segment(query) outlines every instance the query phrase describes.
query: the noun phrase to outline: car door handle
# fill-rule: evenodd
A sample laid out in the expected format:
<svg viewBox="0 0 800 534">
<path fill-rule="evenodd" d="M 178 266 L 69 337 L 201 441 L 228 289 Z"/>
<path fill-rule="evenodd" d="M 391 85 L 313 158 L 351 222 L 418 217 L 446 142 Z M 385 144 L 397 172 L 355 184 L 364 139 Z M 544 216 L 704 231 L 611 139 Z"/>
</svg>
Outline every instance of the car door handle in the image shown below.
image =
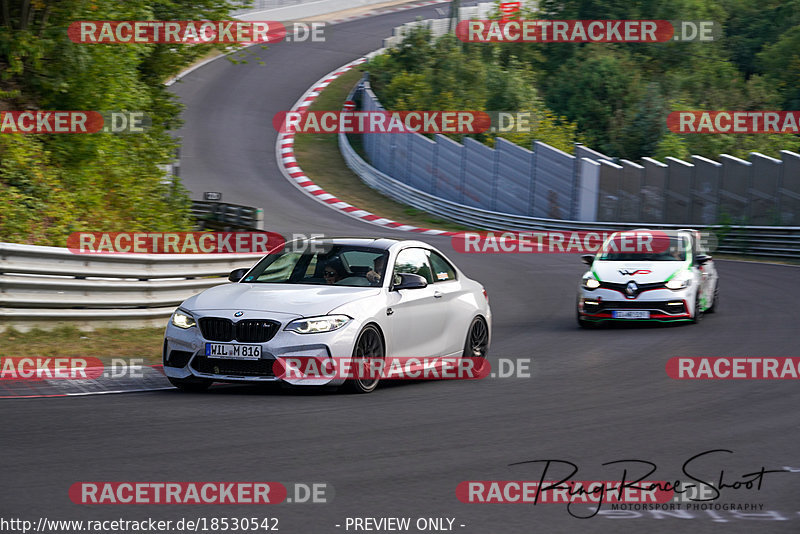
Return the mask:
<svg viewBox="0 0 800 534">
<path fill-rule="evenodd" d="M 394 312 L 392 308 L 387 308 L 386 313 L 387 316 L 391 316 Z"/>
<path fill-rule="evenodd" d="M 433 296 L 435 297 L 433 298 L 440 298 L 444 295 L 441 292 L 437 291 L 435 291 Z"/>
</svg>

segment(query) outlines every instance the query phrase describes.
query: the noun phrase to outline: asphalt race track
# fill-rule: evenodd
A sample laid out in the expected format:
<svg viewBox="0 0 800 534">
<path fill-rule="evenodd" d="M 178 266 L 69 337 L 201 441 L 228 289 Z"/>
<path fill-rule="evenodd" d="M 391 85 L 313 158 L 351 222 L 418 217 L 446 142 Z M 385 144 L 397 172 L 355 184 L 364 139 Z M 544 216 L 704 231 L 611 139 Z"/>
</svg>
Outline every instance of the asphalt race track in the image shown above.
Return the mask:
<svg viewBox="0 0 800 534">
<path fill-rule="evenodd" d="M 799 390 L 797 381 L 678 381 L 666 377 L 665 362 L 674 356 L 798 356 L 798 267 L 719 260 L 721 309 L 697 325 L 578 330 L 573 301 L 583 265 L 575 255 L 470 255 L 454 252 L 447 238 L 424 238 L 445 251 L 470 276 L 486 285 L 495 318 L 490 359 L 531 359 L 531 378 L 490 378 L 480 381 L 418 382 L 386 385 L 366 396 L 244 387 L 217 387 L 202 395 L 171 391 L 59 399 L 4 400 L 0 404 L 0 475 L 3 483 L 0 516 L 65 519 L 124 519 L 200 517 L 278 517 L 280 533 L 317 534 L 345 532 L 346 517 L 455 517 L 454 530 L 466 534 L 519 534 L 535 532 L 800 532 L 800 473 L 767 474 L 760 489 L 725 489 L 717 503 L 764 505 L 758 516 L 726 510 L 666 514 L 652 511 L 611 513 L 609 504 L 593 519 L 574 519 L 563 504 L 463 504 L 456 499 L 455 487 L 465 480 L 539 480 L 542 465 L 512 463 L 544 459 L 568 460 L 580 466 L 576 480 L 619 480 L 622 467 L 600 464 L 623 459 L 649 460 L 659 468 L 649 480 L 687 480 L 680 468 L 692 456 L 713 449 L 729 449 L 697 465 L 696 473 L 716 483 L 722 469 L 728 484 L 761 469 L 800 468 Z M 268 229 L 282 233 L 318 232 L 340 235 L 415 237 L 356 221 L 307 197 L 284 179 L 275 165 L 273 115 L 288 108 L 313 83 L 328 72 L 380 46 L 392 27 L 416 18 L 437 16 L 431 7 L 351 22 L 334 27 L 327 44 L 279 44 L 260 54 L 267 64 L 233 65 L 221 59 L 191 73 L 173 88 L 186 105 L 181 175 L 196 199 L 203 190 L 224 191 L 226 202 L 263 206 Z M 326 482 L 336 492 L 332 503 L 265 506 L 82 506 L 71 503 L 66 490 L 76 481 L 233 481 Z M 575 515 L 589 515 L 591 504 L 572 507 Z"/>
</svg>

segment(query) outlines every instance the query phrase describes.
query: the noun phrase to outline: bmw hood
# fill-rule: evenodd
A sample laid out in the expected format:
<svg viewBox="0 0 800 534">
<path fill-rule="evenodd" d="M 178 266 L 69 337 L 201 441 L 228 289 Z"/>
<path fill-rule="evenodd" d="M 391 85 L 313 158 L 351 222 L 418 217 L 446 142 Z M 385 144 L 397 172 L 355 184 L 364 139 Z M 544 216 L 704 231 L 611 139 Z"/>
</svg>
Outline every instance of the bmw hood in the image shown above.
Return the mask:
<svg viewBox="0 0 800 534">
<path fill-rule="evenodd" d="M 675 273 L 685 268 L 688 263 L 684 261 L 604 261 L 600 260 L 593 263 L 591 270 L 600 281 L 615 283 L 626 283 L 632 280 L 640 284 L 664 282 Z"/>
<path fill-rule="evenodd" d="M 381 289 L 372 287 L 350 287 L 271 284 L 230 283 L 211 288 L 186 300 L 181 306 L 189 311 L 203 311 L 232 310 L 268 312 L 306 317 L 326 314 L 333 309 L 350 302 L 379 294 Z"/>
</svg>

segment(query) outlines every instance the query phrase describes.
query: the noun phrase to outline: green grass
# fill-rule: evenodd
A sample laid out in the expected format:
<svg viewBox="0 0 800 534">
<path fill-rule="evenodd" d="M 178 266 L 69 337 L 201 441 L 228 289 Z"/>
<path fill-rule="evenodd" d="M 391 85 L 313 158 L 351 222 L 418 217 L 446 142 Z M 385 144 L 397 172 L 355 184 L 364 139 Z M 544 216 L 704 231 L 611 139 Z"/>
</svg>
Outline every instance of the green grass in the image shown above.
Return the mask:
<svg viewBox="0 0 800 534">
<path fill-rule="evenodd" d="M 88 332 L 73 327 L 67 326 L 48 331 L 33 329 L 23 333 L 11 328 L 0 333 L 0 357 L 95 357 L 107 362 L 114 358 L 142 358 L 146 364 L 156 364 L 161 362 L 164 328 L 119 329 L 113 328 L 103 328 Z"/>
<path fill-rule="evenodd" d="M 398 222 L 421 227 L 431 227 L 437 229 L 457 231 L 467 230 L 468 228 L 440 218 L 428 213 L 395 201 L 368 187 L 347 166 L 339 150 L 337 134 L 297 134 L 295 138 L 294 153 L 299 165 L 310 179 L 325 190 L 340 199 L 357 207 Z M 350 91 L 360 80 L 362 73 L 358 69 L 353 69 L 330 84 L 318 97 L 310 109 L 315 111 L 320 110 L 340 110 Z M 360 142 L 355 140 L 356 150 L 363 156 Z"/>
</svg>

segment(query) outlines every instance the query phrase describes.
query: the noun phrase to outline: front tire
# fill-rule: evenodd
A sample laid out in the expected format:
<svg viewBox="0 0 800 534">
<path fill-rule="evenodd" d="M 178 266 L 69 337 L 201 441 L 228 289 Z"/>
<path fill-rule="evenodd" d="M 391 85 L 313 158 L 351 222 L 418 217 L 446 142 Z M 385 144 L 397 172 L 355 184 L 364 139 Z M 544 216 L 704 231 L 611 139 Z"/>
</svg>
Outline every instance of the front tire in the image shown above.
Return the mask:
<svg viewBox="0 0 800 534">
<path fill-rule="evenodd" d="M 356 341 L 352 357 L 353 361 L 351 368 L 358 376 L 346 382 L 346 387 L 350 392 L 362 394 L 374 391 L 380 382 L 380 375 L 373 376 L 375 366 L 371 365 L 371 361 L 376 359 L 385 360 L 385 346 L 380 332 L 375 325 L 367 325 L 361 332 Z"/>
<path fill-rule="evenodd" d="M 714 290 L 712 303 L 710 307 L 706 310 L 705 309 L 705 313 L 714 313 L 716 310 L 719 297 L 719 291 L 718 284 L 715 284 L 715 288 Z"/>
<path fill-rule="evenodd" d="M 581 317 L 580 312 L 576 310 L 576 319 L 579 326 L 579 327 L 583 329 L 588 329 L 593 328 L 597 325 L 594 322 L 586 320 Z"/>
<path fill-rule="evenodd" d="M 475 317 L 469 327 L 462 357 L 474 359 L 476 373 L 480 374 L 486 363 L 489 345 L 489 332 L 487 324 L 482 317 Z"/>
<path fill-rule="evenodd" d="M 178 389 L 185 392 L 202 392 L 208 389 L 213 382 L 212 380 L 193 377 L 187 378 L 179 378 L 167 377 L 170 383 Z"/>
<path fill-rule="evenodd" d="M 700 298 L 700 293 L 699 289 L 698 289 L 695 301 L 694 309 L 694 313 L 691 319 L 692 323 L 695 324 L 699 323 L 702 319 L 703 315 L 703 311 L 701 307 Z"/>
</svg>

